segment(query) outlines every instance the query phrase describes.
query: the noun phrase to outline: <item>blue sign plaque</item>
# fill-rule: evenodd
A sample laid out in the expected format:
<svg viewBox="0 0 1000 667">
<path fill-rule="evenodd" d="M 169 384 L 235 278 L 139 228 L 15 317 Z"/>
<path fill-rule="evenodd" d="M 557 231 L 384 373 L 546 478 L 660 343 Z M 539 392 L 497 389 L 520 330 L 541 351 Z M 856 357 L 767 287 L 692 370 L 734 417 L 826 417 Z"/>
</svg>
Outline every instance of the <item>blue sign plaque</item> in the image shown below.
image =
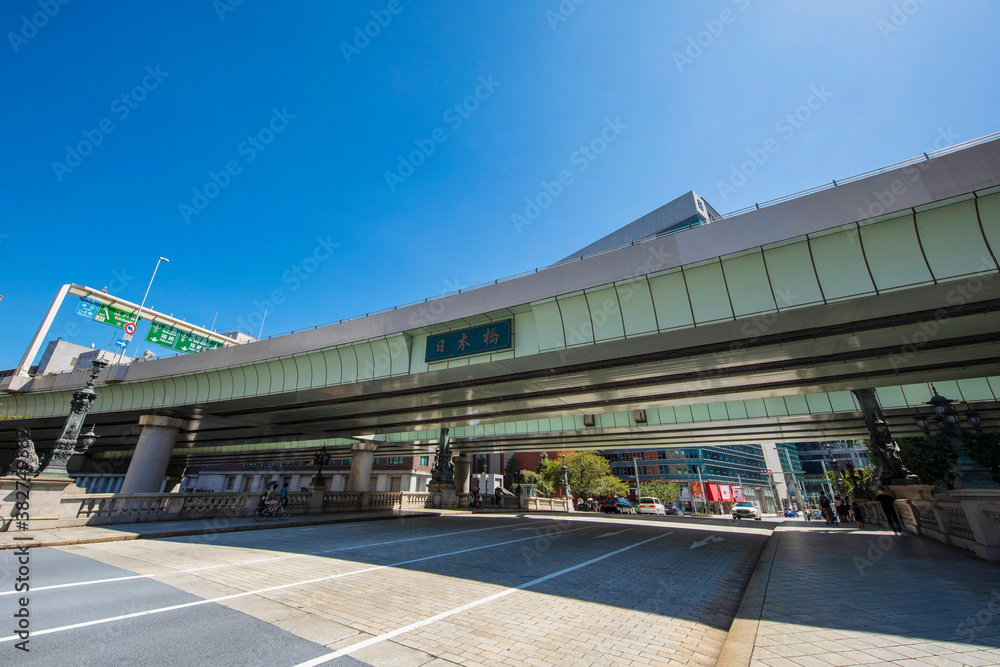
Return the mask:
<svg viewBox="0 0 1000 667">
<path fill-rule="evenodd" d="M 461 330 L 428 336 L 425 357 L 427 363 L 512 349 L 512 323 L 510 319 Z"/>
</svg>

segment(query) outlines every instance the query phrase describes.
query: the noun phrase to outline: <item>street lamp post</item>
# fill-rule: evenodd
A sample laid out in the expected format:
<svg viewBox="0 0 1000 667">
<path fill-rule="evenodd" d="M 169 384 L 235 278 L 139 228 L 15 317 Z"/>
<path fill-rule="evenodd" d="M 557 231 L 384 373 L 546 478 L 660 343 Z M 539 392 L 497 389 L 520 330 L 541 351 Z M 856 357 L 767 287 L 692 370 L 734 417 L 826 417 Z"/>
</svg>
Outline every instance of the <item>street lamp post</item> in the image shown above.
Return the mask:
<svg viewBox="0 0 1000 667">
<path fill-rule="evenodd" d="M 169 263 L 170 260 L 164 257 L 159 256 L 146 291 L 140 305 L 140 307 L 133 320 L 132 324 L 138 325 L 138 320 L 141 318 L 144 307 L 144 305 L 159 266 L 160 262 L 165 262 Z M 127 348 L 127 344 L 122 350 L 121 358 Z"/>
<path fill-rule="evenodd" d="M 830 464 L 833 474 L 836 487 L 836 491 L 842 498 L 846 494 L 840 474 L 840 468 L 839 463 L 832 453 L 833 446 L 831 442 L 827 442 L 826 445 L 827 452 L 830 459 Z"/>
<path fill-rule="evenodd" d="M 562 455 L 562 465 L 561 469 L 563 481 L 564 495 L 567 499 L 571 497 L 571 490 L 569 485 L 568 476 L 568 469 L 566 463 L 566 459 L 565 455 Z"/>
<path fill-rule="evenodd" d="M 954 471 L 956 489 L 995 489 L 1000 487 L 992 478 L 988 470 L 976 462 L 968 454 L 964 439 L 971 434 L 960 426 L 963 419 L 971 425 L 976 434 L 982 435 L 982 417 L 971 409 L 961 416 L 952 405 L 953 401 L 938 394 L 935 387 L 931 385 L 933 395 L 927 403 L 934 412 L 933 423 L 937 428 L 937 432 L 932 434 L 930 421 L 917 410 L 914 421 L 928 437 L 948 440 L 956 456 Z"/>
<path fill-rule="evenodd" d="M 50 477 L 69 478 L 66 466 L 69 458 L 75 454 L 84 452 L 93 444 L 97 437 L 92 429 L 83 435 L 83 450 L 77 451 L 76 446 L 82 426 L 87 414 L 92 407 L 98 395 L 93 389 L 97 376 L 107 366 L 107 362 L 96 358 L 92 363 L 91 375 L 84 388 L 75 392 L 71 401 L 71 408 L 60 437 L 56 440 L 54 448 L 46 464 L 42 469 Z"/>
<path fill-rule="evenodd" d="M 318 466 L 317 472 L 312 479 L 311 485 L 315 487 L 325 487 L 325 479 L 322 473 L 323 466 L 328 462 L 329 456 L 324 445 L 313 457 L 313 464 Z"/>
</svg>

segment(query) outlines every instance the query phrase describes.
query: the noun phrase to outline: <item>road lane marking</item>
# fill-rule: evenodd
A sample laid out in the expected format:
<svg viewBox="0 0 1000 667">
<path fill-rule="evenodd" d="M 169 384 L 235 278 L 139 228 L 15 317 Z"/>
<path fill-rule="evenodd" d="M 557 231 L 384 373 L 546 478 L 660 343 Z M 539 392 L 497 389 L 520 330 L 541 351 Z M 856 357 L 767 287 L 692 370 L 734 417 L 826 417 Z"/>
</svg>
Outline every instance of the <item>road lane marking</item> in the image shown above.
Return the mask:
<svg viewBox="0 0 1000 667">
<path fill-rule="evenodd" d="M 134 575 L 69 583 L 31 588 L 32 592 L 60 589 L 81 586 L 151 578 L 196 572 L 223 567 L 239 567 L 278 560 L 317 555 L 334 552 L 420 540 L 492 530 L 499 530 L 509 526 L 494 527 L 461 531 L 375 543 L 317 551 L 301 554 L 290 554 L 233 563 L 223 563 L 206 566 L 138 575 Z M 0 596 L 20 594 L 14 590 L 0 592 Z"/>
<path fill-rule="evenodd" d="M 338 574 L 285 584 L 209 599 L 203 599 L 181 604 L 84 622 L 31 632 L 32 636 L 38 636 L 150 615 L 214 603 L 296 587 L 379 570 L 393 568 L 416 563 L 524 541 L 538 539 L 538 535 L 513 540 L 408 560 L 386 565 L 375 566 Z M 21 638 L 17 635 L 0 637 L 0 644 Z M 591 526 L 586 526 L 551 534 L 556 535 L 587 529 Z"/>
<path fill-rule="evenodd" d="M 607 533 L 591 538 L 594 539 L 599 539 L 631 531 L 633 528 L 629 528 L 611 533 Z"/>
<path fill-rule="evenodd" d="M 720 542 L 725 539 L 714 535 L 710 535 L 702 540 L 694 542 L 688 549 L 691 550 L 705 545 L 714 542 Z"/>
<path fill-rule="evenodd" d="M 663 538 L 671 532 L 628 546 L 568 568 L 537 578 L 513 588 L 508 589 L 464 605 L 369 639 L 365 640 L 323 656 L 299 664 L 294 667 L 314 667 L 348 655 L 354 652 L 396 637 L 416 629 L 504 597 L 520 590 L 526 589 L 549 580 L 601 561 L 629 550 L 656 540 Z"/>
</svg>

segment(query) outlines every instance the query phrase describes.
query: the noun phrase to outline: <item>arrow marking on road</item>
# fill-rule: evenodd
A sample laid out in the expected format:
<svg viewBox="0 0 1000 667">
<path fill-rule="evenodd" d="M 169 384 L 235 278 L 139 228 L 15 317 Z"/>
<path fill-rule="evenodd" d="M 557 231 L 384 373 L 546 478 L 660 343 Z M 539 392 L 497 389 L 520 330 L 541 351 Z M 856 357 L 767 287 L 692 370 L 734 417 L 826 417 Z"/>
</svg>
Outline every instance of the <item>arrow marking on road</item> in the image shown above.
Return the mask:
<svg viewBox="0 0 1000 667">
<path fill-rule="evenodd" d="M 591 539 L 600 539 L 606 537 L 615 535 L 630 531 L 633 529 L 630 528 L 610 533 L 603 534 Z"/>
<path fill-rule="evenodd" d="M 711 535 L 706 538 L 700 541 L 694 542 L 689 549 L 689 550 L 697 548 L 703 546 L 712 542 L 719 542 L 723 541 L 723 538 L 713 535 Z"/>
</svg>

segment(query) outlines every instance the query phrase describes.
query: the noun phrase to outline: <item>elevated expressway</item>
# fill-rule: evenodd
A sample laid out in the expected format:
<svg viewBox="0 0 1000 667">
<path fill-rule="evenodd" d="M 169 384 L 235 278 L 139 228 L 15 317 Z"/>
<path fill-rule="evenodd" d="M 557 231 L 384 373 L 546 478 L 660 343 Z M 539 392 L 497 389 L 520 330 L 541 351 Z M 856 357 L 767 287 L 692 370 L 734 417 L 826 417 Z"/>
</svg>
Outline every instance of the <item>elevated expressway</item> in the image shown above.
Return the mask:
<svg viewBox="0 0 1000 667">
<path fill-rule="evenodd" d="M 819 440 L 868 437 L 852 389 L 875 388 L 894 435 L 914 435 L 913 407 L 929 400 L 931 382 L 948 398 L 973 404 L 992 431 L 1000 421 L 1000 280 L 996 280 L 1000 250 L 1000 141 L 994 140 L 842 184 L 700 227 L 565 263 L 510 280 L 349 321 L 243 345 L 105 369 L 96 389 L 101 394 L 88 420 L 102 437 L 91 453 L 95 458 L 130 455 L 141 431 L 140 417 L 154 415 L 181 420 L 171 459 L 174 464 L 307 458 L 322 445 L 346 454 L 357 437 L 379 437 L 379 454 L 397 455 L 429 450 L 447 425 L 457 451 L 473 452 Z M 27 427 L 41 450 L 58 437 L 73 391 L 83 385 L 87 371 L 2 381 L 4 413 L 18 418 L 1 423 L 0 444 L 12 458 L 16 427 Z M 425 362 L 427 336 L 511 318 L 513 350 L 435 363 Z"/>
</svg>

